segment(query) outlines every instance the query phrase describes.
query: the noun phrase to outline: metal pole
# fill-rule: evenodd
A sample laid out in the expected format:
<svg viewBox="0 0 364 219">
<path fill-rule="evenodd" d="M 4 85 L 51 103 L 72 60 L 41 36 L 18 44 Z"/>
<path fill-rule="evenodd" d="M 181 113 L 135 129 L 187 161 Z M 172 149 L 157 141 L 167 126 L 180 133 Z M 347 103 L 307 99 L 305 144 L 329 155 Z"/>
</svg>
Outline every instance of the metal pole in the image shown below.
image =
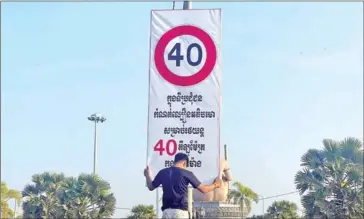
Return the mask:
<svg viewBox="0 0 364 219">
<path fill-rule="evenodd" d="M 227 150 L 227 146 L 225 143 L 224 148 L 224 156 L 226 163 L 228 159 Z M 229 199 L 230 189 L 230 180 L 228 183 L 228 197 Z"/>
<path fill-rule="evenodd" d="M 265 201 L 263 196 L 261 196 L 262 198 L 262 211 L 263 219 L 265 218 L 265 210 L 264 201 Z"/>
<path fill-rule="evenodd" d="M 228 160 L 227 151 L 227 146 L 225 143 L 224 148 L 224 157 L 226 161 Z"/>
<path fill-rule="evenodd" d="M 159 216 L 159 188 L 160 187 L 156 188 L 156 212 L 157 218 L 161 218 Z"/>
<path fill-rule="evenodd" d="M 188 205 L 189 217 L 192 218 L 193 212 L 193 192 L 192 188 L 189 187 L 188 190 Z M 189 0 L 183 2 L 183 10 L 187 10 L 192 8 L 192 6 L 191 1 L 187 1 Z"/>
<path fill-rule="evenodd" d="M 189 187 L 188 190 L 188 206 L 189 218 L 192 219 L 193 213 L 193 192 L 192 188 Z"/>
<path fill-rule="evenodd" d="M 183 4 L 183 10 L 187 10 L 192 8 L 192 2 L 190 1 L 184 1 Z"/>
<path fill-rule="evenodd" d="M 265 218 L 265 214 L 264 201 L 264 196 L 262 201 L 264 202 L 262 202 L 263 208 L 262 206 L 263 210 L 263 219 Z"/>
<path fill-rule="evenodd" d="M 96 170 L 97 154 L 97 122 L 95 119 L 94 132 L 94 151 L 93 166 L 93 173 L 96 174 Z"/>
<path fill-rule="evenodd" d="M 263 196 L 258 194 L 258 196 L 261 198 L 258 200 L 262 200 L 262 215 L 263 219 L 264 219 L 264 215 L 265 211 L 264 204 L 265 197 L 263 197 Z"/>
</svg>

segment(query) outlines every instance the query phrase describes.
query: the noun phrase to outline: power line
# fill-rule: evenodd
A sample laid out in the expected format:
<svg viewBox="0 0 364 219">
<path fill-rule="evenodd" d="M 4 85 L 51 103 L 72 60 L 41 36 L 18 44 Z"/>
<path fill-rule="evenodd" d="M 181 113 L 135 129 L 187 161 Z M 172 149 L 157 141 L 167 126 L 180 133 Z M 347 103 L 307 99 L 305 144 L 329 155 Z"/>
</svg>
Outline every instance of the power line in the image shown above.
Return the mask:
<svg viewBox="0 0 364 219">
<path fill-rule="evenodd" d="M 125 210 L 132 210 L 132 208 L 125 208 L 117 207 L 114 209 Z"/>
<path fill-rule="evenodd" d="M 262 200 L 269 199 L 279 197 L 288 195 L 297 193 L 300 191 L 294 191 L 292 192 L 280 194 L 274 196 L 264 197 L 261 199 L 258 200 Z"/>
<path fill-rule="evenodd" d="M 258 200 L 264 200 L 274 198 L 288 195 L 297 193 L 300 191 L 294 191 L 292 192 L 279 194 L 277 195 L 266 197 L 261 196 L 264 197 Z M 114 209 L 125 210 L 132 210 L 132 208 L 125 208 L 117 207 Z"/>
</svg>

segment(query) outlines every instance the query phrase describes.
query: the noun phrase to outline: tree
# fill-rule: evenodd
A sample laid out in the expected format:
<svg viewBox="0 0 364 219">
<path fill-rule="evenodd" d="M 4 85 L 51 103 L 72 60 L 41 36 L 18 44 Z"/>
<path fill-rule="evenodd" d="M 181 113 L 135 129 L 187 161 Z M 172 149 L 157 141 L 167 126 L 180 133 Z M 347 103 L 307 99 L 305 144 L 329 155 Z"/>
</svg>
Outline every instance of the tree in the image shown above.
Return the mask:
<svg viewBox="0 0 364 219">
<path fill-rule="evenodd" d="M 244 214 L 245 218 L 249 214 L 251 210 L 251 205 L 253 200 L 256 203 L 258 203 L 258 194 L 256 193 L 251 189 L 245 186 L 239 182 L 234 182 L 233 185 L 234 188 L 230 191 L 228 198 L 229 201 L 236 204 L 240 204 L 244 204 Z M 246 213 L 245 211 L 246 208 Z M 243 203 L 242 202 L 243 199 Z"/>
<path fill-rule="evenodd" d="M 61 192 L 62 183 L 65 178 L 64 174 L 59 174 L 46 172 L 41 174 L 36 174 L 32 176 L 32 181 L 34 184 L 27 184 L 22 192 L 22 195 L 25 200 L 23 203 L 23 214 L 25 218 L 40 218 L 44 217 L 49 218 L 56 217 L 60 217 L 59 213 L 62 207 L 60 202 L 58 198 Z"/>
<path fill-rule="evenodd" d="M 336 141 L 329 139 L 323 139 L 324 148 L 320 150 L 318 149 L 310 149 L 302 156 L 301 161 L 302 170 L 298 171 L 295 177 L 295 184 L 301 195 L 301 201 L 305 211 L 305 216 L 309 218 L 315 217 L 328 218 L 363 218 L 364 213 L 363 192 L 363 153 L 362 142 L 358 139 L 349 137 L 341 141 Z"/>
<path fill-rule="evenodd" d="M 274 217 L 268 214 L 264 214 L 264 216 L 262 215 L 253 215 L 245 219 L 276 219 Z"/>
<path fill-rule="evenodd" d="M 153 205 L 137 205 L 132 208 L 131 213 L 127 218 L 128 219 L 152 219 L 156 218 L 156 214 Z"/>
<path fill-rule="evenodd" d="M 267 211 L 269 216 L 272 216 L 273 218 L 284 219 L 295 219 L 299 218 L 298 214 L 297 213 L 298 208 L 296 204 L 292 202 L 284 200 L 280 201 L 277 201 L 273 202 L 271 206 L 269 206 Z"/>
<path fill-rule="evenodd" d="M 6 184 L 5 182 L 1 182 L 1 218 L 8 218 L 13 217 L 15 213 L 9 206 L 9 205 L 8 201 L 13 200 L 15 201 L 17 205 L 20 205 L 21 199 L 21 193 L 18 191 L 13 189 L 9 189 Z"/>
<path fill-rule="evenodd" d="M 24 219 L 23 215 L 21 214 L 16 214 L 18 215 L 14 218 L 19 219 Z"/>
<path fill-rule="evenodd" d="M 41 174 L 36 174 L 32 176 L 32 184 L 27 184 L 22 193 L 25 200 L 23 204 L 23 212 L 24 218 L 104 218 L 112 216 L 115 210 L 116 199 L 110 191 L 110 184 L 96 175 L 91 174 L 80 174 L 77 178 L 71 177 L 66 177 L 62 174 L 45 172 Z"/>
<path fill-rule="evenodd" d="M 266 216 L 260 215 L 253 215 L 249 217 L 246 218 L 249 219 L 267 219 L 269 218 L 265 215 Z M 271 219 L 270 217 L 269 219 Z"/>
<path fill-rule="evenodd" d="M 111 188 L 109 183 L 103 180 L 99 176 L 92 174 L 82 174 L 75 178 L 70 177 L 66 179 L 63 185 L 63 189 L 60 197 L 61 203 L 65 206 L 65 214 L 67 218 L 76 217 L 106 218 L 112 216 L 115 210 L 116 200 L 114 196 L 111 192 Z"/>
</svg>

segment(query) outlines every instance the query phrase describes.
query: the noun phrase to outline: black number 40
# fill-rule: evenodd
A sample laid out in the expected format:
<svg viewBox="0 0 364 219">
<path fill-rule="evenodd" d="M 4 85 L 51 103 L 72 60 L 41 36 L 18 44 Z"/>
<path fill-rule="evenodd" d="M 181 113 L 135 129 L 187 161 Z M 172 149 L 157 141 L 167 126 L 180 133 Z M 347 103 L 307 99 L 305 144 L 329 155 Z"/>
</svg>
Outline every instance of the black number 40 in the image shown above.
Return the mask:
<svg viewBox="0 0 364 219">
<path fill-rule="evenodd" d="M 200 45 L 196 43 L 191 43 L 187 48 L 187 53 L 186 51 L 187 59 L 187 63 L 192 66 L 197 66 L 201 63 L 202 59 L 202 49 Z M 168 60 L 171 60 L 176 61 L 176 66 L 179 67 L 181 63 L 182 59 L 183 61 L 185 56 L 181 55 L 181 43 L 176 43 L 168 54 Z M 191 52 L 193 48 L 196 48 L 198 53 L 196 61 L 192 61 L 191 58 Z"/>
</svg>

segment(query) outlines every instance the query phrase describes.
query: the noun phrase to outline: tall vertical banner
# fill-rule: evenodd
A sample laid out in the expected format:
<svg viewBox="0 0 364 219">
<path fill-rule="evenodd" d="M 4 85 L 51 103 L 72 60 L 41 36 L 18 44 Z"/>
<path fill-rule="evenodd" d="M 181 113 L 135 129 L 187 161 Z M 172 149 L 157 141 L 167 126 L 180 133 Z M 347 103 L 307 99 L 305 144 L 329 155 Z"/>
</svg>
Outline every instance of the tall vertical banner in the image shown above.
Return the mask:
<svg viewBox="0 0 364 219">
<path fill-rule="evenodd" d="M 149 75 L 149 97 L 147 162 L 154 175 L 161 169 L 172 166 L 175 153 L 182 152 L 188 154 L 190 160 L 188 169 L 194 172 L 197 177 L 203 181 L 218 176 L 220 156 L 220 126 L 221 84 L 221 9 L 212 9 L 210 10 L 155 10 L 151 12 L 150 70 Z"/>
</svg>

